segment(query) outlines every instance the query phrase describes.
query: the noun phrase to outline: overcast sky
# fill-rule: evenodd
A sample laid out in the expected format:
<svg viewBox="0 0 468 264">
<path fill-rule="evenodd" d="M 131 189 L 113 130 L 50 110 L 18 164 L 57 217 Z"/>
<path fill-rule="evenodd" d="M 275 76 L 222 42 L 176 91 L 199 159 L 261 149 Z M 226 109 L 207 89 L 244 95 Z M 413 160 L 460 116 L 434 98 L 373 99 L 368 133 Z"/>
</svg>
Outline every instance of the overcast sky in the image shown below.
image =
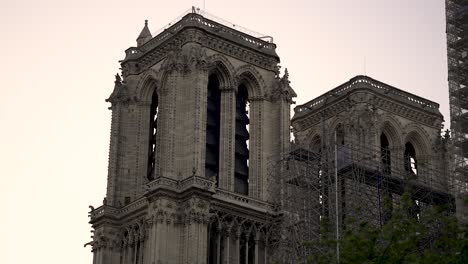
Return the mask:
<svg viewBox="0 0 468 264">
<path fill-rule="evenodd" d="M 91 240 L 87 214 L 89 205 L 99 206 L 105 196 L 110 125 L 109 105 L 104 101 L 112 91 L 114 76 L 119 70 L 118 60 L 124 59 L 124 49 L 137 45 L 135 41 L 147 18 L 152 32 L 171 21 L 193 5 L 203 7 L 203 0 L 140 1 L 52 0 L 0 0 L 1 71 L 0 136 L 0 198 L 3 203 L 0 220 L 0 262 L 5 264 L 26 263 L 74 264 L 93 263 L 90 248 L 83 248 L 83 244 Z M 220 1 L 206 0 L 206 11 L 236 24 L 274 37 L 282 67 L 288 67 L 292 86 L 298 94 L 297 103 L 304 103 L 359 74 L 364 74 L 399 88 L 440 103 L 442 113 L 448 121 L 448 99 L 444 7 L 443 0 L 322 0 L 244 0 Z"/>
</svg>

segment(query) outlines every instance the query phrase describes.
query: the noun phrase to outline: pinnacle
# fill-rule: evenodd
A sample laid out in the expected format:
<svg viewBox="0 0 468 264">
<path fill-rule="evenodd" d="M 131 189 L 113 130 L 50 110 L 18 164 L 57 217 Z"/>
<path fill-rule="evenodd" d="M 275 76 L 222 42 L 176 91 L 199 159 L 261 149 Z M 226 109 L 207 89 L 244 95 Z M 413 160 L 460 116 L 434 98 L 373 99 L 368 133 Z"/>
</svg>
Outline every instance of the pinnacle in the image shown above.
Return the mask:
<svg viewBox="0 0 468 264">
<path fill-rule="evenodd" d="M 138 37 L 137 40 L 137 46 L 140 46 L 144 44 L 151 39 L 152 39 L 152 35 L 148 27 L 148 20 L 145 20 L 145 25 Z"/>
</svg>

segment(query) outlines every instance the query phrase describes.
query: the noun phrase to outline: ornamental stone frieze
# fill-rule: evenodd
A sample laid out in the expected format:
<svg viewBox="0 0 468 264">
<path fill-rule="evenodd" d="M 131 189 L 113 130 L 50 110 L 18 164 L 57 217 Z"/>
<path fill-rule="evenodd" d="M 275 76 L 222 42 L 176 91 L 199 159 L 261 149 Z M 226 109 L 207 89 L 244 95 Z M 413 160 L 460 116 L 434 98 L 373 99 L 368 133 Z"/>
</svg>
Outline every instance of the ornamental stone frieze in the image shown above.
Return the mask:
<svg viewBox="0 0 468 264">
<path fill-rule="evenodd" d="M 131 48 L 126 51 L 126 57 L 122 62 L 122 71 L 124 76 L 138 74 L 159 62 L 169 55 L 174 48 L 180 48 L 189 43 L 194 43 L 199 44 L 212 50 L 240 60 L 246 63 L 271 71 L 275 71 L 277 66 L 277 56 L 271 43 L 256 39 L 255 41 L 248 38 L 248 36 L 243 36 L 228 30 L 223 26 L 214 24 L 205 28 L 192 27 L 190 20 L 194 21 L 194 17 L 190 17 L 185 21 L 181 21 L 181 25 L 175 25 L 167 29 L 161 34 L 139 47 Z M 225 37 L 221 37 L 216 33 L 225 32 Z M 207 26 L 202 23 L 196 25 Z M 201 17 L 198 19 L 205 19 Z"/>
<path fill-rule="evenodd" d="M 412 120 L 433 128 L 440 128 L 442 116 L 438 109 L 438 104 L 392 87 L 365 76 L 357 76 L 349 81 L 321 96 L 305 104 L 295 108 L 294 125 L 298 129 L 302 130 L 309 126 L 317 125 L 323 118 L 327 119 L 350 109 L 356 105 L 361 104 L 365 104 L 370 108 L 377 109 L 381 112 L 388 112 L 406 119 Z"/>
</svg>

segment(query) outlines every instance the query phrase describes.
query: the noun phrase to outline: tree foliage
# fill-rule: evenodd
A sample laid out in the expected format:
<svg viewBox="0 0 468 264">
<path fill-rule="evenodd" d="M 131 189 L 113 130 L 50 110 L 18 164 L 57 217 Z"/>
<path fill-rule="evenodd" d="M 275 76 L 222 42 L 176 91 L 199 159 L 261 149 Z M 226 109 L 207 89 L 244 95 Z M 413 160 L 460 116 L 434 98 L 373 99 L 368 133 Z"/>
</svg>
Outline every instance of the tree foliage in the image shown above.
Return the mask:
<svg viewBox="0 0 468 264">
<path fill-rule="evenodd" d="M 382 264 L 391 263 L 468 263 L 468 227 L 459 225 L 454 214 L 442 206 L 428 208 L 417 214 L 412 213 L 413 201 L 409 193 L 404 193 L 401 198 L 401 205 L 393 210 L 392 216 L 382 227 L 373 225 L 369 222 L 349 223 L 356 228 L 348 228 L 344 233 L 339 241 L 332 239 L 334 235 L 329 223 L 325 219 L 322 228 L 323 234 L 319 242 L 310 241 L 305 244 L 309 247 L 322 248 L 308 256 L 308 263 L 337 263 L 336 248 L 338 242 L 340 249 L 339 264 L 354 263 L 378 263 Z"/>
</svg>

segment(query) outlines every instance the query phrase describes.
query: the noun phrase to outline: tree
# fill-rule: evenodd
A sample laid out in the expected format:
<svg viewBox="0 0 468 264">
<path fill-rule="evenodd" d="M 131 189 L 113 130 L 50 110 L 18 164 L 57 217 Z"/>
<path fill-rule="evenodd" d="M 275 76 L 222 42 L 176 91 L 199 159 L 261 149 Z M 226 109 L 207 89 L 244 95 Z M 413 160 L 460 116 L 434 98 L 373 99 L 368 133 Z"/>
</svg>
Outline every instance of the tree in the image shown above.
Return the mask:
<svg viewBox="0 0 468 264">
<path fill-rule="evenodd" d="M 401 205 L 393 211 L 391 218 L 380 228 L 365 221 L 358 223 L 351 223 L 346 226 L 353 226 L 357 227 L 346 230 L 339 241 L 333 240 L 330 228 L 324 228 L 325 232 L 320 242 L 316 242 L 323 250 L 309 255 L 307 263 L 337 263 L 335 246 L 339 243 L 340 249 L 339 264 L 356 263 L 378 263 L 382 264 L 391 263 L 468 263 L 468 226 L 460 226 L 455 216 L 445 206 L 434 206 L 426 209 L 416 215 L 412 211 L 413 201 L 409 192 L 405 192 L 401 198 Z M 306 245 L 311 246 L 315 242 L 308 241 Z M 390 201 L 384 201 L 385 206 L 389 206 Z M 324 227 L 328 225 L 325 220 Z"/>
</svg>

